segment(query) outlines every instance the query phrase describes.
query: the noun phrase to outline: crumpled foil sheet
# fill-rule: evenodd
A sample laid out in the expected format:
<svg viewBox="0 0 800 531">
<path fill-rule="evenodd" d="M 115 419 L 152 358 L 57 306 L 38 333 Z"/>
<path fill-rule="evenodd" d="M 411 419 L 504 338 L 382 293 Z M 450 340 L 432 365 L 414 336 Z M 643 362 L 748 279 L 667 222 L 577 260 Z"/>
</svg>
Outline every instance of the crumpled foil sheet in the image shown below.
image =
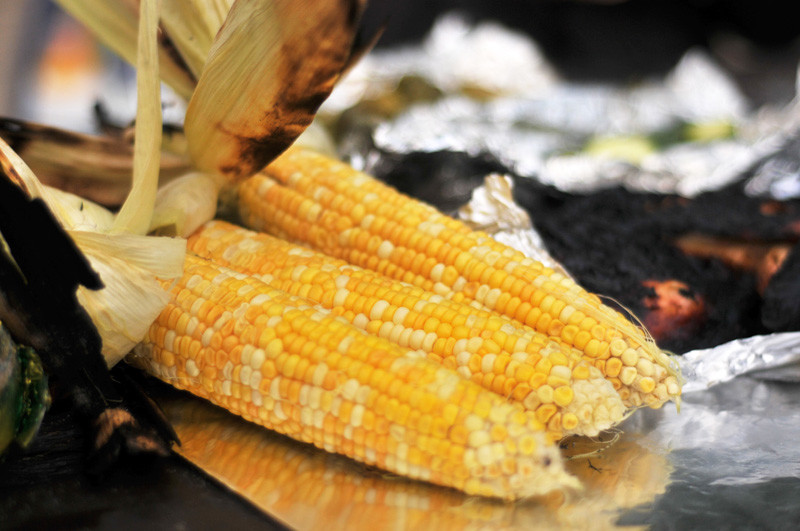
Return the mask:
<svg viewBox="0 0 800 531">
<path fill-rule="evenodd" d="M 796 368 L 791 365 L 800 363 L 800 332 L 787 332 L 739 339 L 708 349 L 697 350 L 686 353 L 679 358 L 681 368 L 686 382 L 683 388 L 684 393 L 704 390 L 744 374 L 750 374 L 762 378 L 800 381 L 796 376 Z M 789 371 L 788 375 L 780 376 L 783 368 Z"/>
<path fill-rule="evenodd" d="M 475 229 L 489 233 L 498 241 L 509 246 L 563 274 L 569 276 L 563 266 L 553 258 L 547 250 L 541 237 L 533 227 L 528 213 L 514 202 L 512 194 L 513 180 L 507 176 L 494 174 L 486 177 L 483 185 L 473 191 L 471 201 L 458 210 L 458 217 Z"/>
<path fill-rule="evenodd" d="M 413 75 L 427 79 L 442 90 L 449 93 L 470 88 L 501 94 L 527 94 L 545 90 L 557 81 L 557 76 L 537 45 L 526 36 L 489 21 L 472 25 L 456 13 L 445 15 L 439 19 L 426 39 L 418 45 L 375 51 L 365 56 L 337 86 L 321 108 L 321 113 L 338 113 L 350 107 L 362 99 L 372 97 L 393 89 L 403 76 Z"/>
<path fill-rule="evenodd" d="M 632 190 L 679 194 L 689 197 L 728 184 L 762 159 L 772 158 L 800 123 L 800 109 L 796 101 L 782 109 L 752 109 L 732 79 L 704 52 L 691 49 L 664 78 L 647 80 L 633 86 L 570 83 L 559 79 L 532 41 L 503 27 L 487 23 L 471 26 L 454 14 L 441 19 L 421 46 L 374 52 L 339 84 L 320 112 L 339 113 L 364 98 L 392 91 L 403 76 L 420 76 L 443 92 L 443 97 L 431 103 L 415 103 L 393 119 L 380 123 L 371 134 L 372 147 L 359 144 L 345 155 L 357 166 L 375 158 L 363 149 L 394 153 L 448 150 L 465 152 L 471 155 L 490 154 L 516 174 L 537 179 L 567 192 L 582 192 L 619 184 Z M 747 193 L 774 195 L 777 199 L 800 193 L 799 161 L 794 160 L 792 172 L 784 164 L 767 164 Z M 686 124 L 707 124 L 728 123 L 736 132 L 735 138 L 721 138 L 697 144 L 656 145 L 660 136 Z M 627 137 L 650 145 L 651 150 L 633 161 L 585 151 L 588 141 L 600 137 Z M 480 88 L 495 97 L 472 99 L 462 89 L 466 86 Z"/>
</svg>

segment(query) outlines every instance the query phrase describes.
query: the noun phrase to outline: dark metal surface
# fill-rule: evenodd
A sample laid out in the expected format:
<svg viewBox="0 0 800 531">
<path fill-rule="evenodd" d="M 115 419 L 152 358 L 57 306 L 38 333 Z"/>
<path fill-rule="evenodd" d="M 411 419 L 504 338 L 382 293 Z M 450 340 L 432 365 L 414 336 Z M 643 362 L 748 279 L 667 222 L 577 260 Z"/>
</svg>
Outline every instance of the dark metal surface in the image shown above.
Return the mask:
<svg viewBox="0 0 800 531">
<path fill-rule="evenodd" d="M 10 451 L 0 463 L 0 530 L 57 529 L 118 530 L 131 529 L 223 529 L 274 530 L 283 528 L 280 524 L 260 512 L 178 456 L 146 460 L 129 459 L 102 477 L 91 476 L 85 470 L 85 461 L 89 444 L 83 427 L 62 399 L 46 415 L 40 433 L 28 449 Z M 147 386 L 148 393 L 156 397 L 171 392 L 166 386 Z M 121 366 L 115 372 L 132 370 Z"/>
</svg>

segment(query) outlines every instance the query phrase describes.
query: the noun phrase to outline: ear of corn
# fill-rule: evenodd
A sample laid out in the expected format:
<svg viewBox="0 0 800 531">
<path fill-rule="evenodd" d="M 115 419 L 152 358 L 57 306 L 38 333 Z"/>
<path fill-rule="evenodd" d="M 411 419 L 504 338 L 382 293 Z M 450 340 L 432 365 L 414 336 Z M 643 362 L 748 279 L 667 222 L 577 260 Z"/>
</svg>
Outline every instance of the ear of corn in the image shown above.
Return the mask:
<svg viewBox="0 0 800 531">
<path fill-rule="evenodd" d="M 445 299 L 440 296 L 262 233 L 256 233 L 219 220 L 207 224 L 189 238 L 188 245 L 190 250 L 215 262 L 258 277 L 275 288 L 310 299 L 369 333 L 385 338 L 403 347 L 424 350 L 429 358 L 460 373 L 486 388 L 535 412 L 540 421 L 546 424 L 551 438 L 556 441 L 566 434 L 595 435 L 619 422 L 623 415 L 623 406 L 618 395 L 597 369 L 571 355 L 568 348 L 542 335 L 515 327 L 503 316 Z"/>
<path fill-rule="evenodd" d="M 468 493 L 514 499 L 577 484 L 564 473 L 557 447 L 546 442 L 544 428 L 534 415 L 425 358 L 422 353 L 403 349 L 379 337 L 369 335 L 322 308 L 311 306 L 305 300 L 274 289 L 255 278 L 220 267 L 194 256 L 187 256 L 184 275 L 172 288 L 173 300 L 156 320 L 134 359 L 155 375 L 180 388 L 188 390 L 248 419 L 291 437 L 402 475 L 456 488 Z"/>
<path fill-rule="evenodd" d="M 659 349 L 644 331 L 568 278 L 477 231 L 440 213 L 431 207 L 401 194 L 373 178 L 329 157 L 303 149 L 293 149 L 274 161 L 265 171 L 242 184 L 239 190 L 240 211 L 244 223 L 252 228 L 304 243 L 324 253 L 437 293 L 456 301 L 476 301 L 529 327 L 576 348 L 610 380 L 628 407 L 648 406 L 659 407 L 669 400 L 679 400 L 680 382 L 677 365 Z"/>
</svg>

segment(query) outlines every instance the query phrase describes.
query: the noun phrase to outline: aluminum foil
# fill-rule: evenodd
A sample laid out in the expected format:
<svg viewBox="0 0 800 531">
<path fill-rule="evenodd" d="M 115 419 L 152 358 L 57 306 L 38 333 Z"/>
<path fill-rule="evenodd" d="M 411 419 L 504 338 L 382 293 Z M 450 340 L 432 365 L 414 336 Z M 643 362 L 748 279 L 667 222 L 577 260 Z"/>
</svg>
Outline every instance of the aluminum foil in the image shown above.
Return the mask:
<svg viewBox="0 0 800 531">
<path fill-rule="evenodd" d="M 685 393 L 701 391 L 744 374 L 751 374 L 763 378 L 798 381 L 796 364 L 800 361 L 800 332 L 788 332 L 735 340 L 712 348 L 692 351 L 679 357 L 680 364 L 686 383 L 683 388 Z M 783 368 L 787 370 L 787 375 L 781 375 Z"/>
<path fill-rule="evenodd" d="M 425 40 L 418 45 L 372 52 L 361 60 L 338 85 L 319 111 L 323 114 L 336 114 L 354 105 L 360 100 L 378 96 L 393 89 L 404 76 L 414 75 L 425 78 L 446 93 L 458 92 L 466 88 L 497 94 L 529 94 L 545 90 L 557 81 L 557 76 L 537 45 L 524 35 L 492 22 L 483 22 L 473 25 L 455 12 L 441 17 Z"/>
<path fill-rule="evenodd" d="M 363 99 L 390 93 L 404 76 L 420 76 L 439 89 L 444 96 L 434 102 L 414 104 L 393 119 L 380 123 L 370 135 L 374 147 L 355 142 L 343 155 L 357 165 L 376 158 L 370 149 L 386 153 L 451 150 L 476 155 L 491 154 L 517 175 L 534 178 L 568 192 L 584 192 L 617 184 L 638 191 L 679 194 L 688 197 L 732 183 L 753 166 L 761 165 L 746 191 L 779 199 L 800 195 L 800 161 L 778 152 L 800 125 L 800 104 L 794 102 L 782 109 L 752 109 L 732 79 L 703 51 L 690 49 L 669 74 L 630 86 L 568 83 L 557 77 L 532 40 L 497 25 L 486 23 L 472 26 L 454 14 L 440 19 L 423 45 L 370 54 L 335 90 L 322 112 L 339 113 Z M 719 138 L 697 143 L 674 139 L 662 146 L 663 137 L 677 132 L 684 124 L 699 125 L 728 124 L 735 133 L 734 138 Z M 592 139 L 614 137 L 645 150 L 633 159 L 585 150 Z M 464 87 L 478 87 L 493 97 L 477 99 L 470 98 Z"/>
<path fill-rule="evenodd" d="M 482 230 L 492 235 L 496 240 L 509 246 L 561 273 L 568 276 L 566 270 L 548 252 L 541 237 L 533 227 L 528 213 L 514 202 L 512 194 L 513 180 L 507 176 L 493 174 L 486 177 L 483 185 L 473 191 L 471 200 L 458 211 L 459 218 L 477 230 Z"/>
</svg>

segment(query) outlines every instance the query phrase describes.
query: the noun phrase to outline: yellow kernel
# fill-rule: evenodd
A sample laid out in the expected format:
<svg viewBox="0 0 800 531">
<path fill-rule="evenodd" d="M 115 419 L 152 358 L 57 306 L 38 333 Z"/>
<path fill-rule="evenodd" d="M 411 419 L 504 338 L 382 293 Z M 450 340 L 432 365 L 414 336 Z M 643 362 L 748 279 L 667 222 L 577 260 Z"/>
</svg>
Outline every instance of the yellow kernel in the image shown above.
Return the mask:
<svg viewBox="0 0 800 531">
<path fill-rule="evenodd" d="M 642 377 L 636 384 L 637 389 L 644 393 L 649 393 L 653 392 L 656 386 L 655 380 L 650 377 Z"/>
<path fill-rule="evenodd" d="M 579 422 L 578 418 L 575 414 L 571 413 L 566 413 L 562 415 L 562 421 L 561 423 L 564 430 L 574 430 L 577 426 Z"/>
<path fill-rule="evenodd" d="M 622 369 L 623 365 L 619 358 L 609 358 L 605 363 L 605 375 L 611 377 L 617 377 Z"/>
<path fill-rule="evenodd" d="M 573 399 L 574 395 L 572 388 L 566 385 L 564 385 L 555 389 L 553 395 L 554 400 L 557 405 L 561 407 L 565 407 L 571 403 Z"/>
<path fill-rule="evenodd" d="M 557 411 L 557 407 L 552 404 L 544 404 L 536 409 L 535 415 L 537 420 L 541 422 L 542 424 L 546 424 Z"/>
</svg>

